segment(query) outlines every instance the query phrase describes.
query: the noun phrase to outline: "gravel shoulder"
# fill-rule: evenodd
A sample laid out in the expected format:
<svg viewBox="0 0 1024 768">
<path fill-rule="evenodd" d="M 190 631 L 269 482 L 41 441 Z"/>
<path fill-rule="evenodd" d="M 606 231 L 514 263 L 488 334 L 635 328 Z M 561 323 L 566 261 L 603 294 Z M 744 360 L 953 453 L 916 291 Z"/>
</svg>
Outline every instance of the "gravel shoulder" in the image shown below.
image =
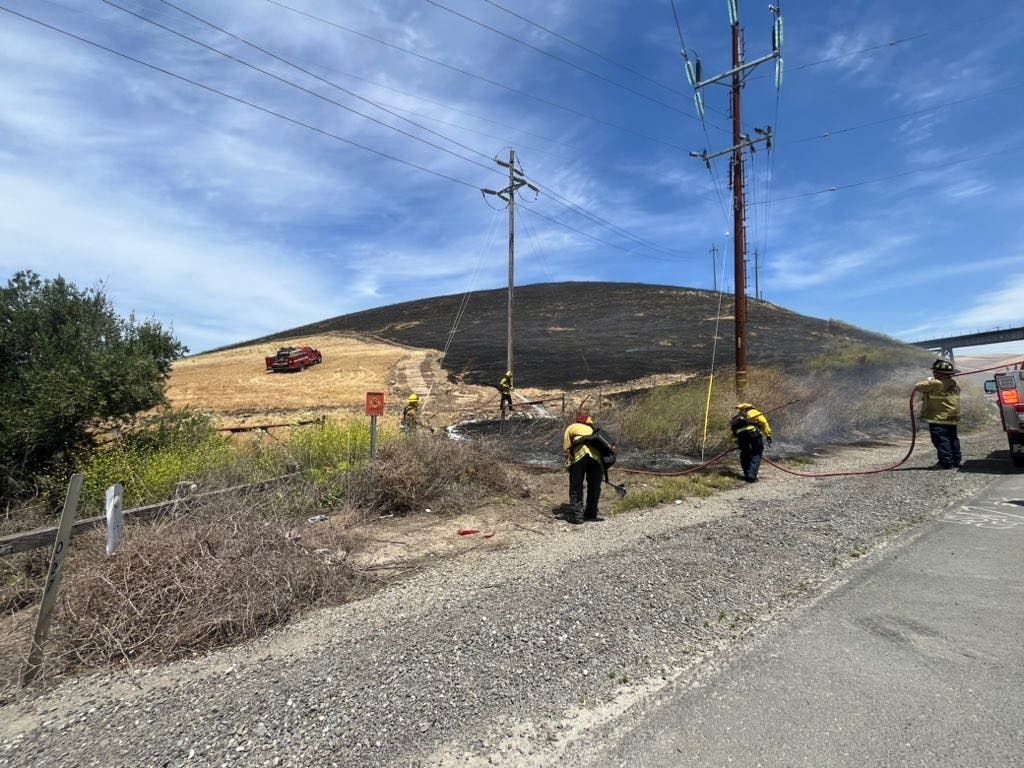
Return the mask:
<svg viewBox="0 0 1024 768">
<path fill-rule="evenodd" d="M 695 685 L 844 580 L 858 564 L 913 537 L 915 529 L 990 483 L 999 463 L 968 461 L 964 472 L 926 471 L 934 455 L 929 445 L 920 445 L 903 472 L 812 480 L 793 477 L 766 466 L 759 484 L 576 527 L 558 523 L 525 531 L 505 549 L 465 551 L 364 600 L 315 614 L 254 643 L 164 667 L 77 678 L 43 694 L 19 699 L 0 709 L 0 766 L 175 766 L 179 765 L 386 766 L 570 766 L 600 747 L 600 731 L 668 685 Z M 905 445 L 837 449 L 802 470 L 828 472 L 888 466 L 904 453 Z M 965 453 L 974 458 L 1005 447 L 1000 433 L 965 437 Z"/>
</svg>

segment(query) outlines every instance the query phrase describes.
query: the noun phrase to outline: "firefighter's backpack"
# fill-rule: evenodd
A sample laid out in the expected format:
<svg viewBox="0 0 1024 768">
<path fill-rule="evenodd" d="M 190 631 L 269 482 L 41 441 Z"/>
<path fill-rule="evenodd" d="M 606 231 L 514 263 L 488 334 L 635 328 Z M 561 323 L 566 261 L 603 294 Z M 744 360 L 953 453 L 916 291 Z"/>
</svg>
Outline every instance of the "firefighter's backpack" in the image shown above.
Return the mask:
<svg viewBox="0 0 1024 768">
<path fill-rule="evenodd" d="M 757 422 L 747 416 L 748 412 L 744 411 L 733 416 L 730 421 L 730 428 L 733 436 L 738 436 L 740 432 L 750 427 L 759 428 Z"/>
<path fill-rule="evenodd" d="M 590 437 L 589 444 L 600 454 L 603 467 L 607 468 L 613 466 L 617 459 L 617 450 L 613 436 L 609 435 L 598 427 L 595 427 L 593 433 Z"/>
</svg>

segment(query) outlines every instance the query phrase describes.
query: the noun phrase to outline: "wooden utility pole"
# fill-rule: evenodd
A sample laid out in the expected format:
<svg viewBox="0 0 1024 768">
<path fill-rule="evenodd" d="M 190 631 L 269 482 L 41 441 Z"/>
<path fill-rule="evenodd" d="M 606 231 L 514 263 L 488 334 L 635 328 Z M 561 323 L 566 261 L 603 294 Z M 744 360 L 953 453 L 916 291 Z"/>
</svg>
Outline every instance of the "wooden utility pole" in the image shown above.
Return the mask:
<svg viewBox="0 0 1024 768">
<path fill-rule="evenodd" d="M 508 279 L 507 302 L 507 360 L 506 371 L 513 371 L 513 322 L 514 300 L 514 268 L 515 246 L 515 194 L 510 194 L 508 201 L 509 223 L 508 246 Z M 515 149 L 510 147 L 508 164 L 509 178 L 509 189 L 514 189 L 515 179 L 514 175 L 515 161 Z"/>
<path fill-rule="evenodd" d="M 734 282 L 735 292 L 735 356 L 737 393 L 741 395 L 745 388 L 747 367 L 746 324 L 747 319 L 746 306 L 745 216 L 744 179 L 741 109 L 742 80 L 740 66 L 742 62 L 741 31 L 738 18 L 734 18 L 732 25 L 732 64 L 731 105 L 733 136 L 731 163 L 731 182 L 733 193 Z"/>
<path fill-rule="evenodd" d="M 515 243 L 515 206 L 516 192 L 524 185 L 539 195 L 539 188 L 526 180 L 524 172 L 516 165 L 516 156 L 514 148 L 510 148 L 508 162 L 496 158 L 495 162 L 500 166 L 508 168 L 508 185 L 505 189 L 498 191 L 485 188 L 481 190 L 483 194 L 495 195 L 506 202 L 509 214 L 508 259 L 507 327 L 507 352 L 506 371 L 514 371 L 513 364 L 514 357 L 513 336 L 514 283 Z"/>
<path fill-rule="evenodd" d="M 732 68 L 726 72 L 703 79 L 701 62 L 692 63 L 686 50 L 682 51 L 688 77 L 695 90 L 695 104 L 703 121 L 703 105 L 702 88 L 727 79 L 731 81 L 730 96 L 733 142 L 731 147 L 716 153 L 709 153 L 707 149 L 689 154 L 703 160 L 709 169 L 714 158 L 724 155 L 730 155 L 730 183 L 733 193 L 733 222 L 735 301 L 735 354 L 737 395 L 745 391 L 747 369 L 747 327 L 746 277 L 745 182 L 743 152 L 748 149 L 752 152 L 756 144 L 763 142 L 770 151 L 772 144 L 772 127 L 754 129 L 758 137 L 752 138 L 743 132 L 741 95 L 746 73 L 758 65 L 772 60 L 776 60 L 776 88 L 781 86 L 781 67 L 782 19 L 778 5 L 768 5 L 774 19 L 772 41 L 773 52 L 748 63 L 744 63 L 742 29 L 739 23 L 738 0 L 729 0 L 728 4 L 732 39 Z"/>
</svg>

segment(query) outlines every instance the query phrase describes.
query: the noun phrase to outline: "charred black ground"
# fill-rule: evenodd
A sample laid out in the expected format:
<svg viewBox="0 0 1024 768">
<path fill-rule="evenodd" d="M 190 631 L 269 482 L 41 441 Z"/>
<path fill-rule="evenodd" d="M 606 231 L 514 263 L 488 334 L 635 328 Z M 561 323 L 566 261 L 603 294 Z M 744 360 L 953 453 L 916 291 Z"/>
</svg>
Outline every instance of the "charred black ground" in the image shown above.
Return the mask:
<svg viewBox="0 0 1024 768">
<path fill-rule="evenodd" d="M 523 286 L 515 289 L 514 335 L 517 384 L 560 389 L 583 383 L 622 383 L 653 374 L 708 370 L 720 298 L 712 291 L 645 284 L 572 282 Z M 443 365 L 453 374 L 472 384 L 494 385 L 504 373 L 506 354 L 506 289 L 496 289 L 406 302 L 327 319 L 235 345 L 240 346 L 337 331 L 368 334 L 415 347 L 442 349 L 451 341 Z M 792 367 L 845 343 L 905 350 L 909 347 L 891 338 L 836 321 L 803 316 L 770 303 L 748 300 L 749 365 Z M 722 300 L 717 366 L 728 366 L 734 363 L 732 298 Z M 463 320 L 452 330 L 464 299 Z"/>
</svg>

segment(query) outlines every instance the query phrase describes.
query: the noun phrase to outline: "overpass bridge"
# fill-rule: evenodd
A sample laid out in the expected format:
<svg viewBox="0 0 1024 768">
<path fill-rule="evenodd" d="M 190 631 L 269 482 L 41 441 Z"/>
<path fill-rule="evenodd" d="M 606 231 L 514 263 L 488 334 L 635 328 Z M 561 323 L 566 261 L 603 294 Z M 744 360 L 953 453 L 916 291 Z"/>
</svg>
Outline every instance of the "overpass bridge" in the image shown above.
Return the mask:
<svg viewBox="0 0 1024 768">
<path fill-rule="evenodd" d="M 1015 328 L 1000 329 L 946 337 L 910 342 L 911 345 L 921 347 L 935 351 L 952 362 L 954 361 L 954 349 L 1015 341 L 1024 340 L 1024 326 Z"/>
</svg>

